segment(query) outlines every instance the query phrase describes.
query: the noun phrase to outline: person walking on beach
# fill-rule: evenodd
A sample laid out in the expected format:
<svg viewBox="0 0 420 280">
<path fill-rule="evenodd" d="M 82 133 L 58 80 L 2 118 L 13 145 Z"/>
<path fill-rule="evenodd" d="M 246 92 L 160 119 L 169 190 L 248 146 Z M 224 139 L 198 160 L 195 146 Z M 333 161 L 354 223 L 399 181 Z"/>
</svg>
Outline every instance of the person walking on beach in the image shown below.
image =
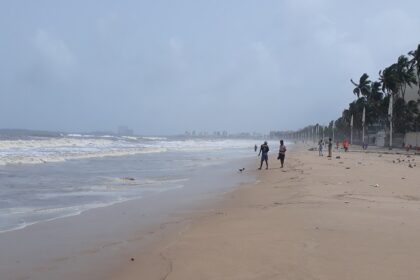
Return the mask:
<svg viewBox="0 0 420 280">
<path fill-rule="evenodd" d="M 257 145 L 255 143 L 254 150 L 256 153 L 257 151 Z"/>
<path fill-rule="evenodd" d="M 280 145 L 278 159 L 279 159 L 281 163 L 281 167 L 282 169 L 284 165 L 285 155 L 285 154 L 287 150 L 283 140 L 280 140 Z"/>
<path fill-rule="evenodd" d="M 331 158 L 332 156 L 332 149 L 333 143 L 332 145 L 332 140 L 333 139 L 329 138 L 328 145 L 328 158 Z"/>
<path fill-rule="evenodd" d="M 268 156 L 269 148 L 266 140 L 261 146 L 260 149 L 258 156 L 262 155 L 261 156 L 261 161 L 260 165 L 259 170 L 261 170 L 264 160 L 266 164 L 266 169 L 268 169 Z"/>
<path fill-rule="evenodd" d="M 321 138 L 318 144 L 319 154 L 319 156 L 323 156 L 323 141 Z"/>
<path fill-rule="evenodd" d="M 343 142 L 343 147 L 345 152 L 348 152 L 349 144 L 348 140 L 346 138 Z"/>
</svg>

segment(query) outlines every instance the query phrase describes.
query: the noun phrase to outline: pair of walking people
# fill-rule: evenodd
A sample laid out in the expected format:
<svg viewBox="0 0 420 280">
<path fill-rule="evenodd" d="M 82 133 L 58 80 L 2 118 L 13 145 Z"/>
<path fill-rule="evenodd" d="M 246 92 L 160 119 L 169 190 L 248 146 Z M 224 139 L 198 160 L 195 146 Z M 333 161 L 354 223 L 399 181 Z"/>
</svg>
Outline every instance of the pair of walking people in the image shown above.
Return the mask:
<svg viewBox="0 0 420 280">
<path fill-rule="evenodd" d="M 319 156 L 323 156 L 323 149 L 324 143 L 323 139 L 320 139 L 319 143 L 318 141 L 318 146 Z M 332 156 L 332 149 L 333 143 L 332 145 L 332 140 L 333 139 L 329 138 L 328 143 L 328 158 L 331 158 Z"/>
<path fill-rule="evenodd" d="M 269 148 L 267 143 L 265 140 L 264 144 L 261 145 L 260 150 L 258 156 L 262 155 L 261 156 L 261 161 L 259 169 L 260 171 L 264 162 L 266 163 L 266 169 L 268 169 L 268 156 Z M 278 157 L 277 159 L 280 160 L 282 169 L 284 165 L 285 155 L 285 154 L 287 150 L 283 140 L 280 140 L 280 145 Z"/>
</svg>

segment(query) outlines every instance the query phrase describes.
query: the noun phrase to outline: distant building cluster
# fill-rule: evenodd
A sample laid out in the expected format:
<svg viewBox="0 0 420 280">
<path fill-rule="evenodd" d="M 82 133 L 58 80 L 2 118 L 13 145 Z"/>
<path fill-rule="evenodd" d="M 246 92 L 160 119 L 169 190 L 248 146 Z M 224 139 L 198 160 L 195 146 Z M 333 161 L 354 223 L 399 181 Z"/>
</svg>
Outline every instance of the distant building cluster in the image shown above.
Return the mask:
<svg viewBox="0 0 420 280">
<path fill-rule="evenodd" d="M 200 131 L 198 132 L 194 130 L 190 131 L 185 131 L 184 136 L 195 138 L 193 137 L 202 138 L 210 138 L 208 137 L 215 138 L 244 138 L 248 139 L 253 138 L 263 138 L 264 136 L 263 134 L 255 132 L 250 133 L 248 132 L 233 133 L 229 133 L 226 131 L 216 131 L 212 132 Z"/>
<path fill-rule="evenodd" d="M 117 132 L 118 135 L 125 136 L 132 136 L 134 134 L 133 130 L 129 128 L 126 126 L 119 126 Z"/>
</svg>

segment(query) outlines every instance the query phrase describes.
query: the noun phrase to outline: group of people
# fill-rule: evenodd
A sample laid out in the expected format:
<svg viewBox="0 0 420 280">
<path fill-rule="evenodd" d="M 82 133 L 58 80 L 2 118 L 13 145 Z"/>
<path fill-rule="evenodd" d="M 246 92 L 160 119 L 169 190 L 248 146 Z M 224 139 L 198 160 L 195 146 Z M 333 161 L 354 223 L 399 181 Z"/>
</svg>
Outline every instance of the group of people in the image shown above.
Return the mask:
<svg viewBox="0 0 420 280">
<path fill-rule="evenodd" d="M 319 156 L 323 156 L 323 149 L 325 144 L 323 140 L 324 139 L 320 139 L 319 143 L 318 141 L 318 146 Z M 328 146 L 328 158 L 331 158 L 332 156 L 332 151 L 333 143 L 331 138 L 330 137 L 327 144 Z M 349 147 L 349 143 L 347 139 L 346 139 L 342 141 L 342 146 L 345 152 L 348 152 Z M 336 143 L 336 148 L 338 151 L 340 143 L 338 140 Z M 367 149 L 367 144 L 363 144 L 363 149 Z"/>
<path fill-rule="evenodd" d="M 318 146 L 319 156 L 323 156 L 323 151 L 324 143 L 323 139 L 320 139 L 319 143 L 318 141 Z M 332 147 L 333 145 L 332 140 L 333 139 L 329 138 L 328 143 L 328 158 L 331 158 L 332 156 Z"/>
<path fill-rule="evenodd" d="M 268 169 L 268 157 L 269 147 L 267 143 L 267 141 L 265 141 L 260 147 L 259 154 L 257 155 L 262 157 L 261 158 L 260 167 L 257 169 L 262 170 L 260 169 L 262 168 L 264 161 L 266 165 L 266 169 Z M 279 151 L 277 159 L 280 160 L 281 166 L 282 169 L 284 167 L 285 155 L 287 150 L 283 140 L 280 140 L 280 144 Z M 254 150 L 256 153 L 257 149 L 257 145 L 255 145 Z"/>
<path fill-rule="evenodd" d="M 259 169 L 260 171 L 265 161 L 266 169 L 268 169 L 268 153 L 270 150 L 266 140 L 260 147 L 259 153 L 258 156 L 261 156 L 261 160 Z M 324 140 L 322 139 L 318 142 L 318 146 L 319 156 L 323 156 L 323 150 L 325 145 L 327 145 L 328 149 L 328 158 L 332 158 L 332 153 L 333 143 L 331 138 L 329 138 L 327 143 L 324 143 Z M 287 150 L 283 140 L 280 140 L 280 144 L 279 151 L 277 159 L 280 160 L 281 166 L 282 169 L 284 167 L 285 155 Z M 347 153 L 349 146 L 349 144 L 347 140 L 343 140 L 343 148 Z M 254 151 L 257 152 L 258 148 L 256 144 L 254 147 Z M 337 149 L 339 145 L 339 142 L 337 142 Z"/>
</svg>

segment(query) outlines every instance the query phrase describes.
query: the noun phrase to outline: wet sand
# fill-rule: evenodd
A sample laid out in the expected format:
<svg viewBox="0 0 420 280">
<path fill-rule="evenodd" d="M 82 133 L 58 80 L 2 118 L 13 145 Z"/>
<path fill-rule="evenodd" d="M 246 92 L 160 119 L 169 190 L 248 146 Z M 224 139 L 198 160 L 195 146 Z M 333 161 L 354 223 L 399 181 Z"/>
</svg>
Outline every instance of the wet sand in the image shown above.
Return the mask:
<svg viewBox="0 0 420 280">
<path fill-rule="evenodd" d="M 100 280 L 107 279 L 117 271 L 137 262 L 130 260 L 136 257 L 174 233 L 186 226 L 193 217 L 202 213 L 203 209 L 210 209 L 215 201 L 219 201 L 227 191 L 231 191 L 233 186 L 250 181 L 250 177 L 245 174 L 238 174 L 237 170 L 232 168 L 243 161 L 234 160 L 230 162 L 204 167 L 191 172 L 189 180 L 184 182 L 184 188 L 151 194 L 146 197 L 120 203 L 110 206 L 88 210 L 80 215 L 34 224 L 23 229 L 0 233 L 0 280 L 21 280 L 25 279 L 36 280 Z"/>
<path fill-rule="evenodd" d="M 419 166 L 413 166 L 419 157 L 371 153 L 334 153 L 333 159 L 329 160 L 301 147 L 287 153 L 285 169 L 279 169 L 279 163 L 272 159 L 270 170 L 250 171 L 259 178 L 257 183 L 242 186 L 232 193 L 226 194 L 223 201 L 214 204 L 213 208 L 195 216 L 191 221 L 157 242 L 146 250 L 138 251 L 133 262 L 122 267 L 107 278 L 120 280 L 139 279 L 308 279 L 417 279 L 420 274 L 420 218 L 420 177 Z"/>
</svg>

